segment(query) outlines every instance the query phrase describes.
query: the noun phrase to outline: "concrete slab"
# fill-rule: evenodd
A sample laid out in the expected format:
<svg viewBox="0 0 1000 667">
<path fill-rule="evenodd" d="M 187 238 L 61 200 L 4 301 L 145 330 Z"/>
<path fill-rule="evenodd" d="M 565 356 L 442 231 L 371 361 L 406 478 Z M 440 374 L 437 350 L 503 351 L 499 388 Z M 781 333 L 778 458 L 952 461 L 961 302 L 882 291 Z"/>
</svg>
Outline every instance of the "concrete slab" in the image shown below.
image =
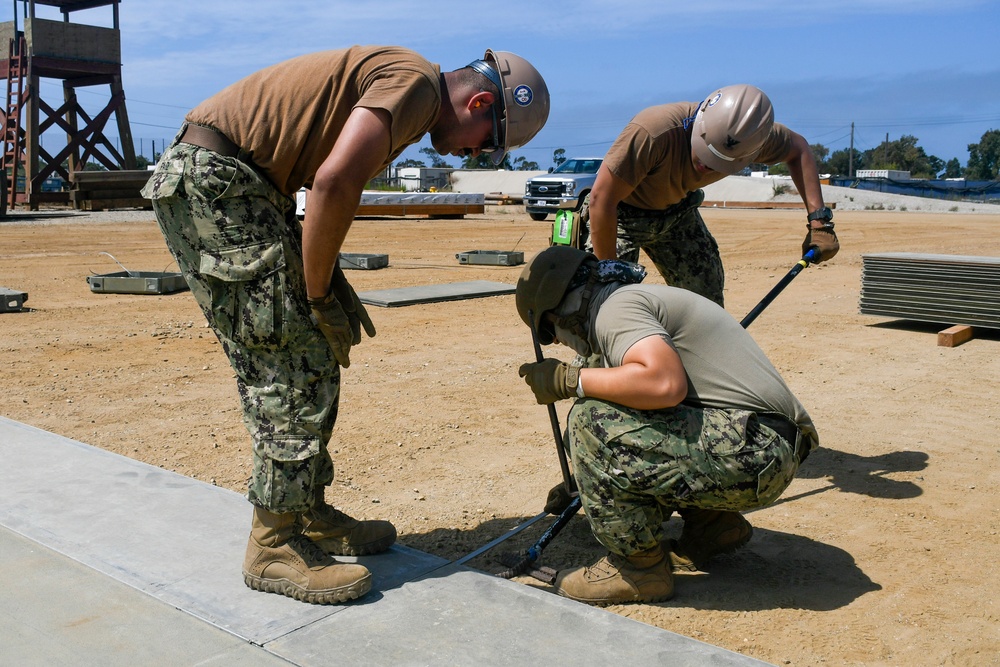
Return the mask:
<svg viewBox="0 0 1000 667">
<path fill-rule="evenodd" d="M 357 602 L 338 606 L 315 606 L 247 589 L 240 573 L 251 507 L 241 495 L 0 417 L 0 604 L 0 635 L 4 638 L 2 656 L 12 664 L 244 664 L 353 665 L 522 664 L 529 661 L 553 664 L 604 665 L 619 661 L 666 665 L 761 665 L 758 661 L 532 588 L 484 574 L 400 545 L 383 555 L 358 559 L 374 572 L 374 591 Z"/>
<path fill-rule="evenodd" d="M 516 286 L 492 281 L 472 281 L 380 290 L 370 290 L 357 293 L 363 304 L 385 307 L 391 307 L 445 301 L 466 299 L 509 294 L 516 292 Z"/>
<path fill-rule="evenodd" d="M 11 665 L 215 665 L 268 666 L 289 665 L 287 661 L 262 648 L 182 612 L 146 594 L 4 528 L 0 528 L 0 634 L 1 639 L 0 662 Z"/>
<path fill-rule="evenodd" d="M 0 524 L 94 569 L 260 646 L 347 607 L 307 605 L 279 595 L 263 595 L 244 586 L 241 569 L 251 517 L 251 505 L 239 494 L 0 417 L 0 457 L 5 462 L 0 472 Z M 377 557 L 343 559 L 368 565 L 379 590 L 390 589 L 448 562 L 442 559 L 401 546 Z"/>
</svg>

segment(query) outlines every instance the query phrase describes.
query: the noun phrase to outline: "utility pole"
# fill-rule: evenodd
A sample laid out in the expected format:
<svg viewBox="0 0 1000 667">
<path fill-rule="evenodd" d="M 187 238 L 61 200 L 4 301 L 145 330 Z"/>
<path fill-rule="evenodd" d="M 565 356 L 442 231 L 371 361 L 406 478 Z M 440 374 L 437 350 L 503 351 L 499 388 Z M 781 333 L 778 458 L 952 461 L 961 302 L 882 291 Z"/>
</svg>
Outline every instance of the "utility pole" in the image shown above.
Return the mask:
<svg viewBox="0 0 1000 667">
<path fill-rule="evenodd" d="M 852 121 L 851 128 L 850 140 L 849 159 L 849 172 L 848 176 L 852 179 L 854 178 L 854 133 L 855 125 Z"/>
</svg>

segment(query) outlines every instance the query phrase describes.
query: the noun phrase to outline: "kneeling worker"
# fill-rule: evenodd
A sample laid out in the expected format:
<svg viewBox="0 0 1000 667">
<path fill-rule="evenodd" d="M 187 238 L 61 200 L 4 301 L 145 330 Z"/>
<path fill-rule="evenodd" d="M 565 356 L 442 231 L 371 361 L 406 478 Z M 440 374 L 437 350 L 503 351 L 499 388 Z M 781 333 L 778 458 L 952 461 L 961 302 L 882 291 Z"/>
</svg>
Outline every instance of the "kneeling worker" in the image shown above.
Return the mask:
<svg viewBox="0 0 1000 667">
<path fill-rule="evenodd" d="M 537 330 L 541 344 L 563 343 L 585 358 L 596 352 L 604 356 L 605 368 L 581 368 L 553 359 L 522 365 L 519 371 L 542 405 L 568 398 L 578 399 L 568 416 L 568 445 L 583 508 L 596 539 L 611 552 L 590 566 L 560 572 L 555 585 L 560 595 L 591 604 L 664 601 L 673 596 L 673 569 L 693 569 L 712 556 L 739 548 L 749 540 L 752 530 L 740 512 L 772 504 L 788 486 L 807 453 L 818 446 L 818 435 L 808 414 L 754 340 L 732 316 L 714 302 L 687 290 L 661 285 L 639 285 L 645 273 L 637 265 L 613 260 L 599 262 L 594 255 L 567 246 L 553 246 L 539 253 L 523 270 L 515 292 L 519 317 Z M 680 540 L 664 545 L 663 524 L 676 509 L 685 521 Z"/>
</svg>

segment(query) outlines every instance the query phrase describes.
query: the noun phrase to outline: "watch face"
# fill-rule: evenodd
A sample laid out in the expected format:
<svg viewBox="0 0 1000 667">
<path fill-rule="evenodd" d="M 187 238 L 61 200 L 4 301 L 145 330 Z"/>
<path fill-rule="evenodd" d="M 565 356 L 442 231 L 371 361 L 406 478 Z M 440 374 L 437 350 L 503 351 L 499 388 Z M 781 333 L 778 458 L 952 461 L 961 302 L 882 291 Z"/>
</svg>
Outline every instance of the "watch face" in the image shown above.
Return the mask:
<svg viewBox="0 0 1000 667">
<path fill-rule="evenodd" d="M 833 216 L 831 209 L 825 207 L 814 212 L 809 215 L 808 218 L 810 221 L 817 220 L 831 220 Z"/>
</svg>

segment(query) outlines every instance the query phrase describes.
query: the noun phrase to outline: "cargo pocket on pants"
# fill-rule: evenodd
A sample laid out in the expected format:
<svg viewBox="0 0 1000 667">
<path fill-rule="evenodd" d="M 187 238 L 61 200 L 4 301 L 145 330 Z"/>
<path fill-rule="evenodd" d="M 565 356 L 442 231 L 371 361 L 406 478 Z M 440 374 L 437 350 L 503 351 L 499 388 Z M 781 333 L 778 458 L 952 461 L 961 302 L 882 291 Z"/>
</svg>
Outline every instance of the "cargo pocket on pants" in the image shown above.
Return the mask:
<svg viewBox="0 0 1000 667">
<path fill-rule="evenodd" d="M 201 253 L 199 271 L 210 285 L 215 326 L 223 335 L 249 348 L 273 348 L 282 345 L 285 292 L 282 271 L 286 266 L 283 245 L 280 240 L 263 242 L 242 247 L 226 248 Z"/>
<path fill-rule="evenodd" d="M 162 157 L 146 183 L 140 191 L 141 196 L 154 201 L 175 196 L 183 190 L 181 186 L 185 171 L 185 160 L 170 152 Z"/>
<path fill-rule="evenodd" d="M 255 464 L 250 486 L 250 500 L 279 512 L 301 512 L 309 508 L 314 500 L 314 490 L 317 473 L 321 443 L 317 438 L 294 436 L 269 436 L 254 445 Z"/>
</svg>

